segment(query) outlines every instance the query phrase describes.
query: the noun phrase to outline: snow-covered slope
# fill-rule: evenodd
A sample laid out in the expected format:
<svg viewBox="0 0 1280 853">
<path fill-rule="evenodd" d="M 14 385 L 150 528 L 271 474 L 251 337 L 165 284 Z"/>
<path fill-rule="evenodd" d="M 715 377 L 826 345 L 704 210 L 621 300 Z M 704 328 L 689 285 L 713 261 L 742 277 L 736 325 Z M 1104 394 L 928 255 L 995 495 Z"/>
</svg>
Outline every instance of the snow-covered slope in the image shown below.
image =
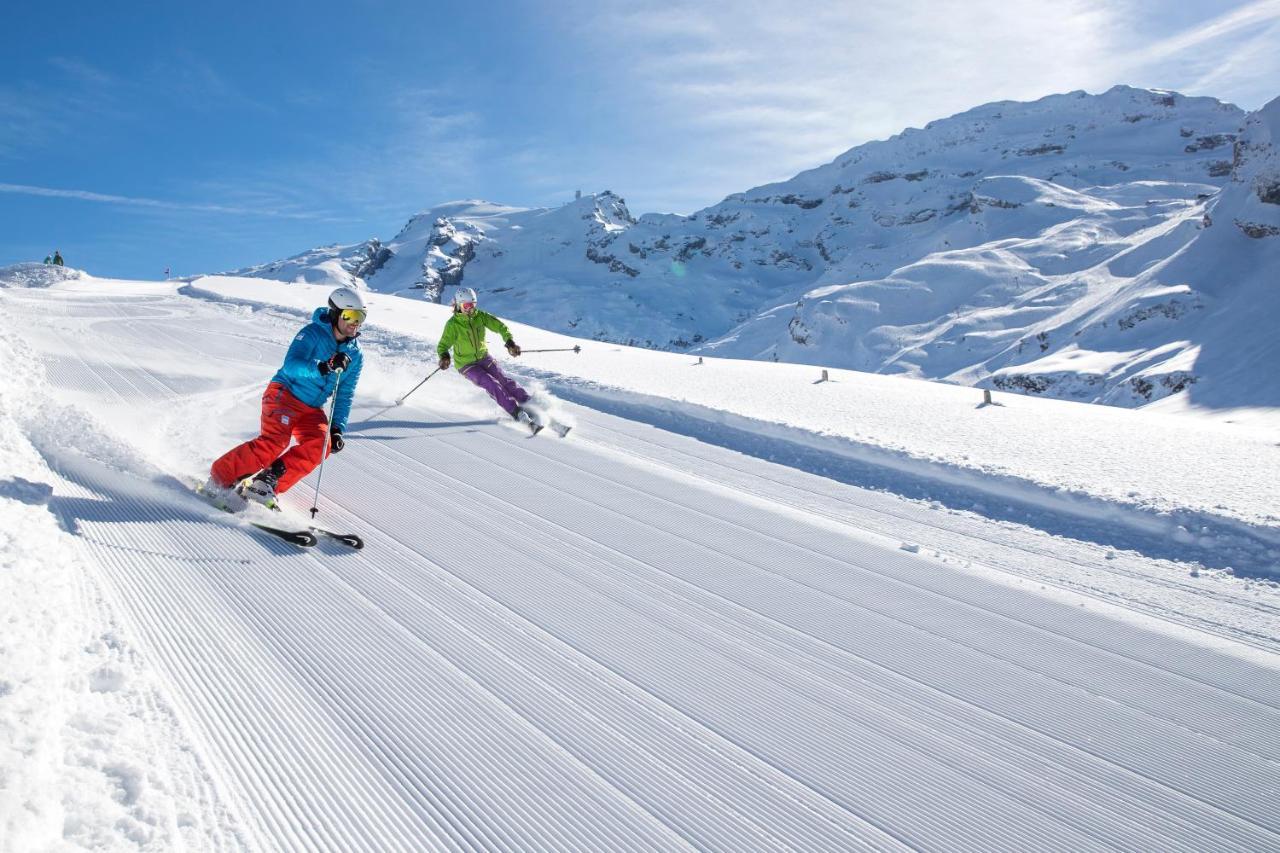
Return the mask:
<svg viewBox="0 0 1280 853">
<path fill-rule="evenodd" d="M 799 358 L 811 339 L 820 342 L 839 335 L 854 343 L 839 362 L 858 369 L 891 370 L 963 383 L 1123 405 L 1141 405 L 1186 390 L 1182 404 L 1221 407 L 1280 404 L 1280 386 L 1271 367 L 1280 357 L 1273 321 L 1280 315 L 1280 292 L 1272 285 L 1280 274 L 1280 242 L 1267 224 L 1276 221 L 1280 195 L 1269 203 L 1276 155 L 1271 130 L 1280 115 L 1280 99 L 1250 117 L 1238 142 L 1227 188 L 1210 196 L 1206 187 L 1145 181 L 1073 192 L 1025 178 L 1004 178 L 994 195 L 1002 205 L 1035 211 L 1048 222 L 1032 236 L 932 254 L 882 279 L 813 290 L 789 313 L 790 356 Z"/>
<path fill-rule="evenodd" d="M 897 373 L 1079 400 L 1138 406 L 1182 392 L 1178 405 L 1243 406 L 1256 401 L 1268 352 L 1243 347 L 1228 366 L 1214 356 L 1223 329 L 1246 327 L 1258 338 L 1275 308 L 1265 293 L 1224 274 L 1275 275 L 1276 260 L 1267 240 L 1242 250 L 1222 239 L 1199 240 L 1200 232 L 1245 198 L 1219 197 L 1219 187 L 1251 182 L 1249 172 L 1270 155 L 1267 109 L 1250 119 L 1245 145 L 1255 154 L 1242 162 L 1233 151 L 1244 113 L 1216 100 L 1118 86 L 1099 96 L 1076 92 L 1027 103 L 993 103 L 851 150 L 831 163 L 786 181 L 739 193 L 691 216 L 647 215 L 635 220 L 620 197 L 605 191 L 553 209 L 520 210 L 478 202 L 453 202 L 416 215 L 393 240 L 324 249 L 239 273 L 289 280 L 348 283 L 353 277 L 384 293 L 420 292 L 435 302 L 464 280 L 496 311 L 547 329 L 642 346 Z M 1176 275 L 1161 272 L 1177 256 Z M 1266 192 L 1249 196 L 1265 207 Z"/>
<path fill-rule="evenodd" d="M 399 406 L 393 404 L 429 372 L 445 307 L 376 293 L 363 343 L 367 359 L 344 451 L 325 464 L 319 519 L 366 535 L 359 553 L 327 543 L 305 552 L 244 527 L 189 494 L 212 457 L 256 430 L 261 389 L 325 287 L 210 278 L 188 283 L 73 280 L 35 287 L 25 268 L 0 272 L 0 309 L 19 332 L 0 342 L 0 578 L 0 836 L 11 849 L 486 849 L 1267 850 L 1280 844 L 1274 794 L 1280 757 L 1280 588 L 1261 577 L 1276 567 L 1279 519 L 1264 478 L 1276 478 L 1275 431 L 1003 394 L 984 407 L 976 390 L 842 371 L 704 358 L 583 341 L 581 353 L 530 354 L 504 365 L 576 426 L 568 440 L 527 436 L 454 372 L 436 375 Z M 559 335 L 516 324 L 516 336 L 530 349 L 566 344 Z M 316 499 L 314 476 L 285 497 L 296 516 Z M 1175 450 L 1188 465 L 1158 465 Z"/>
<path fill-rule="evenodd" d="M 362 243 L 346 246 L 335 245 L 319 247 L 288 259 L 255 266 L 240 271 L 240 275 L 303 283 L 318 283 L 340 286 L 365 287 L 363 278 L 376 272 L 390 257 L 390 252 L 376 237 Z"/>
<path fill-rule="evenodd" d="M 1206 567 L 1228 553 L 1260 572 L 1267 562 L 1265 500 L 1184 468 L 1147 472 L 1162 436 L 1206 467 L 1268 471 L 1261 433 L 1156 415 L 1016 398 L 978 408 L 971 390 L 838 371 L 821 384 L 809 369 L 630 350 L 602 343 L 507 364 L 578 423 L 569 441 L 531 439 L 494 420 L 492 405 L 452 373 L 434 378 L 403 406 L 387 408 L 425 374 L 443 307 L 375 294 L 365 370 L 347 449 L 326 468 L 320 518 L 367 535 L 360 555 L 323 546 L 308 554 L 244 530 L 184 492 L 212 456 L 256 428 L 256 400 L 294 330 L 325 289 L 216 278 L 181 285 L 84 279 L 0 290 L 4 310 L 24 331 L 0 350 L 18 368 L 3 373 L 0 586 L 7 609 L 0 728 L 29 748 L 2 753 L 5 789 L 22 793 L 0 826 L 20 849 L 54 845 L 280 849 L 638 849 L 1083 849 L 1157 844 L 1161 849 L 1271 848 L 1280 838 L 1269 794 L 1280 753 L 1276 680 L 1280 603 L 1274 585 Z M 1094 484 L 1073 495 L 1025 492 L 1038 465 L 1050 480 L 1074 469 L 1071 431 L 1029 447 L 1039 420 L 1074 422 L 1101 447 L 1130 450 L 1092 465 Z M 970 430 L 954 447 L 999 452 L 1024 484 L 944 446 Z M 1125 503 L 1123 487 L 1162 492 L 1158 514 Z M 556 335 L 516 326 L 527 347 L 561 344 Z M 26 659 L 56 661 L 68 678 L 36 677 Z M 883 424 L 844 422 L 860 404 L 876 406 Z M 1020 523 L 988 520 L 1012 502 L 1027 509 Z M 312 479 L 288 496 L 297 512 L 312 501 Z M 926 482 L 933 501 L 900 499 Z M 666 417 L 690 437 L 645 425 Z M 1195 529 L 1159 527 L 1178 514 Z"/>
</svg>

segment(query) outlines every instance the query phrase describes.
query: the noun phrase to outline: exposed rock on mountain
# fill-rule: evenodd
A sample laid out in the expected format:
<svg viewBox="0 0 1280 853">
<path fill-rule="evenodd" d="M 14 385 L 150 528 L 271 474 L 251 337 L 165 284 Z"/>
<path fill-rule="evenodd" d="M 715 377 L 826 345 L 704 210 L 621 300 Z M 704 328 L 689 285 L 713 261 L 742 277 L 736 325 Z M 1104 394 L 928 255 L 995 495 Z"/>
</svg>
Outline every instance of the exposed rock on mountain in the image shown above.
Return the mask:
<svg viewBox="0 0 1280 853">
<path fill-rule="evenodd" d="M 1120 86 L 1098 96 L 1075 92 L 1026 103 L 993 103 L 849 150 L 832 162 L 784 182 L 752 189 L 688 216 L 648 214 L 635 219 L 621 197 L 607 191 L 547 209 L 518 209 L 474 201 L 442 205 L 416 216 L 388 243 L 322 250 L 240 273 L 315 281 L 337 269 L 383 292 L 418 292 L 439 301 L 465 280 L 491 311 L 546 328 L 635 345 L 900 373 L 1083 400 L 1138 406 L 1180 392 L 1196 395 L 1211 385 L 1197 331 L 1220 322 L 1240 250 L 1220 244 L 1231 236 L 1258 245 L 1280 243 L 1280 183 L 1275 156 L 1275 103 L 1249 118 L 1229 103 Z M 1261 249 L 1243 254 L 1275 275 L 1275 259 Z M 1259 324 L 1243 313 L 1234 321 Z"/>
</svg>

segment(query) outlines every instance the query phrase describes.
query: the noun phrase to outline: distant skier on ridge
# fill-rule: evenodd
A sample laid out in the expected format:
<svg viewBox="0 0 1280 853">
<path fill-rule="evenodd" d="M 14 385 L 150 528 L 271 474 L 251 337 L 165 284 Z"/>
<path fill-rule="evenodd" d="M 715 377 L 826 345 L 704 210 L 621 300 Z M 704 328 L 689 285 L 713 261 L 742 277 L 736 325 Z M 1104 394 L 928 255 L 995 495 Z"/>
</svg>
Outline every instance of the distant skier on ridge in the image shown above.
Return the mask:
<svg viewBox="0 0 1280 853">
<path fill-rule="evenodd" d="M 525 424 L 535 434 L 542 428 L 523 407 L 529 400 L 529 394 L 513 380 L 506 376 L 487 350 L 485 330 L 492 330 L 500 335 L 509 354 L 514 357 L 519 356 L 521 351 L 507 326 L 495 316 L 478 309 L 477 295 L 472 288 L 460 288 L 453 296 L 453 314 L 446 323 L 437 347 L 440 370 L 447 370 L 453 361 L 450 350 L 456 355 L 458 370 L 467 379 L 484 390 L 514 419 Z"/>
<path fill-rule="evenodd" d="M 206 490 L 228 491 L 234 488 L 241 498 L 275 508 L 277 498 L 312 471 L 329 452 L 341 452 L 345 443 L 343 436 L 362 366 L 362 356 L 357 340 L 368 310 L 359 292 L 343 286 L 331 292 L 327 307 L 316 308 L 309 323 L 296 335 L 285 356 L 284 363 L 268 385 L 262 399 L 260 436 L 237 446 L 213 462 Z M 332 424 L 328 424 L 324 405 L 336 391 Z M 288 447 L 292 438 L 297 438 L 297 445 Z M 326 432 L 329 438 L 327 450 L 324 446 Z"/>
</svg>

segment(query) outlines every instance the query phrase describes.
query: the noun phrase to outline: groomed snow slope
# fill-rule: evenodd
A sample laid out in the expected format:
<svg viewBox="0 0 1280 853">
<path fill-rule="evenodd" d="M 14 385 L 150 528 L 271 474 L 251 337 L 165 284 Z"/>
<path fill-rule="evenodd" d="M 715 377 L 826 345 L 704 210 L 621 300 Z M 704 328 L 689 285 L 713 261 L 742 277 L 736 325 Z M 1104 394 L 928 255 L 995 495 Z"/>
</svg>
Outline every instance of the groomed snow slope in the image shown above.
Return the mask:
<svg viewBox="0 0 1280 853">
<path fill-rule="evenodd" d="M 579 355 L 563 352 L 529 355 L 511 367 L 544 383 L 560 397 L 848 482 L 882 488 L 1074 536 L 1088 536 L 1110 545 L 1185 559 L 1247 575 L 1280 577 L 1280 502 L 1272 485 L 1280 480 L 1280 409 L 1268 407 L 1211 412 L 1200 418 L 995 393 L 992 405 L 984 405 L 981 390 L 850 371 L 656 352 L 553 334 L 505 318 L 525 348 L 582 348 Z M 368 297 L 375 313 L 369 332 L 389 353 L 411 356 L 395 380 L 377 389 L 390 403 L 416 384 L 434 361 L 434 343 L 450 309 L 413 300 L 374 294 Z M 186 296 L 239 301 L 245 310 L 264 303 L 294 308 L 300 320 L 327 297 L 328 288 L 206 276 L 181 289 Z M 472 404 L 474 393 L 460 381 L 433 385 L 427 393 L 451 406 Z M 474 413 L 493 413 L 487 402 Z"/>
<path fill-rule="evenodd" d="M 577 427 L 569 439 L 531 438 L 494 418 L 493 406 L 453 373 L 435 377 L 402 407 L 386 408 L 427 372 L 441 318 L 401 313 L 394 298 L 379 300 L 364 342 L 369 361 L 346 451 L 325 468 L 320 520 L 364 534 L 371 544 L 359 554 L 326 543 L 306 552 L 237 525 L 185 491 L 214 455 L 254 431 L 257 398 L 305 312 L 222 300 L 213 282 L 195 286 L 85 280 L 42 289 L 0 289 L 0 305 L 21 336 L 4 341 L 5 356 L 34 370 L 7 374 L 0 404 L 13 429 L 0 472 L 0 513 L 8 558 L 28 534 L 75 554 L 88 585 L 120 619 L 120 631 L 180 726 L 152 729 L 170 755 L 192 755 L 181 775 L 148 763 L 134 743 L 102 736 L 135 775 L 132 837 L 98 815 L 97 846 L 286 849 L 640 849 L 1259 850 L 1280 848 L 1280 678 L 1280 606 L 1273 585 L 1108 547 L 1093 532 L 1077 540 L 832 480 L 581 405 L 550 403 Z M 8 704 L 45 695 L 47 708 L 70 707 L 72 688 L 18 681 L 0 693 L 0 721 L 22 731 Z M 64 806 L 5 817 L 17 843 L 56 836 Z M 7 559 L 0 581 L 27 613 L 41 601 L 41 578 L 15 575 Z M 114 788 L 72 780 L 79 801 L 119 802 Z M 42 766 L 10 755 L 3 778 L 21 786 Z M 288 495 L 294 511 L 311 505 L 313 478 Z M 128 695 L 141 687 L 123 670 L 106 691 Z M 38 627 L 13 638 L 17 649 L 41 646 Z M 669 397 L 697 397 L 670 374 Z M 1266 523 L 1235 513 L 1256 540 Z M 554 386 L 610 394 L 561 377 Z M 34 525 L 42 506 L 61 530 Z M 537 332 L 517 329 L 526 348 L 539 345 Z M 305 291 L 281 286 L 283 306 Z M 153 703 L 134 717 L 162 721 Z"/>
</svg>

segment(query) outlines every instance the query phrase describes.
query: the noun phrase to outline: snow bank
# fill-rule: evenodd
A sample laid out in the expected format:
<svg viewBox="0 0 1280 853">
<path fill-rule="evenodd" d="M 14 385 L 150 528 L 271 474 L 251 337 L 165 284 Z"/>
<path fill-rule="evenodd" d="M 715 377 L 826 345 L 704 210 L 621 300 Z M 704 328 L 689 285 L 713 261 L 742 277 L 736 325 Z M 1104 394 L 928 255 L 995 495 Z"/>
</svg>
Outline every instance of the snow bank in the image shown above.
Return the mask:
<svg viewBox="0 0 1280 853">
<path fill-rule="evenodd" d="M 89 277 L 85 273 L 76 269 L 60 265 L 29 262 L 8 266 L 0 267 L 0 287 L 49 287 L 59 283 Z"/>
<path fill-rule="evenodd" d="M 116 445 L 82 412 L 59 405 L 46 396 L 38 359 L 12 336 L 0 339 L 0 455 L 0 810 L 0 847 L 12 851 L 58 849 L 69 846 L 99 850 L 172 849 L 185 846 L 206 847 L 214 834 L 235 837 L 146 661 L 136 652 L 79 540 L 60 527 L 55 487 L 60 481 L 40 449 L 54 442 L 107 450 Z M 73 272 L 31 264 L 9 273 L 35 288 L 79 277 Z"/>
</svg>

